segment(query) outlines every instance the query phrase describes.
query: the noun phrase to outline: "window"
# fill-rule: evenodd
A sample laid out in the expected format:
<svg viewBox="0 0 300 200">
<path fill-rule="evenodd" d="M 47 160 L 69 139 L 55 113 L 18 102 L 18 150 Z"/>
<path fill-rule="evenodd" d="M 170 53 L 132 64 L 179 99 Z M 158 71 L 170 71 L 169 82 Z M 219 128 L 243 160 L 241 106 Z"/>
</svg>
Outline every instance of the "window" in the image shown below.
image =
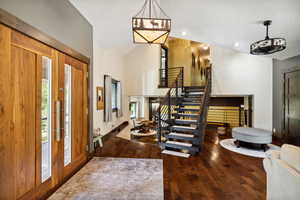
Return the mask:
<svg viewBox="0 0 300 200">
<path fill-rule="evenodd" d="M 132 119 L 136 119 L 137 117 L 137 102 L 130 102 L 130 106 L 129 104 L 130 108 L 130 118 Z"/>
<path fill-rule="evenodd" d="M 116 112 L 117 110 L 117 103 L 118 95 L 118 91 L 117 86 L 118 88 L 117 84 L 118 85 L 116 80 L 112 79 L 112 108 L 113 112 Z"/>
<path fill-rule="evenodd" d="M 51 67 L 52 63 L 50 59 L 46 57 L 42 57 L 42 73 L 41 94 L 41 143 L 42 147 L 41 158 L 42 162 L 41 163 L 41 181 L 43 182 L 47 180 L 47 179 L 51 177 L 51 122 Z"/>
<path fill-rule="evenodd" d="M 71 154 L 72 144 L 71 125 L 72 121 L 71 114 L 71 101 L 72 75 L 71 66 L 66 64 L 65 65 L 65 72 L 64 70 L 65 75 L 65 79 L 64 84 L 65 82 L 64 91 L 64 124 L 65 122 L 64 129 L 64 166 L 67 166 L 70 162 L 71 164 L 71 159 L 72 155 Z"/>
<path fill-rule="evenodd" d="M 168 48 L 164 46 L 161 46 L 161 69 L 166 69 L 168 66 Z"/>
</svg>

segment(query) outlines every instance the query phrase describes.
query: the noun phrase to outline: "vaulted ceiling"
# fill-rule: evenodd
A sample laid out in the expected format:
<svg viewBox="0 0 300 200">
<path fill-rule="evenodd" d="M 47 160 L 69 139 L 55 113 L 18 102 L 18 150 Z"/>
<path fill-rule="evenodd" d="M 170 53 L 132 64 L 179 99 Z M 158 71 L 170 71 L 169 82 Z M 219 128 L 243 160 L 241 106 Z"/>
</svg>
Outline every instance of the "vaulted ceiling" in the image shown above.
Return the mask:
<svg viewBox="0 0 300 200">
<path fill-rule="evenodd" d="M 248 53 L 250 44 L 255 41 L 264 39 L 265 35 L 265 27 L 261 24 L 263 20 L 270 19 L 274 21 L 270 28 L 270 37 L 283 37 L 287 39 L 287 50 L 274 54 L 270 57 L 284 59 L 295 56 L 300 54 L 300 0 L 160 0 L 161 6 L 172 19 L 172 30 L 171 35 L 173 36 L 225 47 Z M 144 0 L 70 0 L 74 5 L 90 22 L 94 26 L 96 39 L 102 46 L 111 48 L 116 47 L 132 46 L 131 17 L 137 13 L 144 3 Z M 186 33 L 183 37 L 182 32 Z"/>
</svg>

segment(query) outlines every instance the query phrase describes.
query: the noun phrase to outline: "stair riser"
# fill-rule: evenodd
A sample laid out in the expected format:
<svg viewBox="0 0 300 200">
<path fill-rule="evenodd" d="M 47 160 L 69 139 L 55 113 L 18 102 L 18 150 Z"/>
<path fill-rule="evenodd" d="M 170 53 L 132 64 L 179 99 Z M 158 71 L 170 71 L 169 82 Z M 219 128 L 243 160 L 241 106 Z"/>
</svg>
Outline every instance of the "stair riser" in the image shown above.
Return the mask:
<svg viewBox="0 0 300 200">
<path fill-rule="evenodd" d="M 192 89 L 185 89 L 184 92 L 204 92 L 204 89 L 194 89 L 190 88 Z"/>
<path fill-rule="evenodd" d="M 195 97 L 197 98 L 183 98 L 183 102 L 195 102 L 202 103 L 200 102 L 201 100 L 202 99 Z"/>
<path fill-rule="evenodd" d="M 199 98 L 199 99 L 203 97 L 203 94 L 196 94 L 184 93 L 181 95 L 185 98 Z"/>
<path fill-rule="evenodd" d="M 195 137 L 193 138 L 185 137 L 170 135 L 166 135 L 166 138 L 169 139 L 174 139 L 186 141 L 192 141 L 194 143 L 195 141 L 196 144 L 200 142 L 200 139 Z"/>
<path fill-rule="evenodd" d="M 184 89 L 205 89 L 205 88 L 204 84 L 203 86 L 185 86 Z"/>
<path fill-rule="evenodd" d="M 176 111 L 185 112 L 198 112 L 201 110 L 199 109 L 186 109 L 179 108 L 175 109 Z"/>
<path fill-rule="evenodd" d="M 198 119 L 199 117 L 199 115 L 193 116 L 195 115 L 183 115 L 173 114 L 174 117 L 182 118 L 180 117 L 185 118 Z"/>
<path fill-rule="evenodd" d="M 188 102 L 184 102 L 180 104 L 183 106 L 201 106 L 201 104 L 200 103 Z"/>
<path fill-rule="evenodd" d="M 171 128 L 171 131 L 177 132 L 176 131 L 184 132 L 193 133 L 194 134 L 199 132 L 199 130 L 195 129 L 197 130 L 191 129 L 177 128 Z"/>
<path fill-rule="evenodd" d="M 175 120 L 175 124 L 182 125 L 188 125 L 192 124 L 196 125 L 198 123 L 196 122 L 191 122 L 183 121 L 179 121 Z"/>
<path fill-rule="evenodd" d="M 187 151 L 192 152 L 196 153 L 194 152 L 199 152 L 198 148 L 199 149 L 198 147 L 191 146 L 193 147 L 189 147 L 173 144 L 169 144 L 165 143 L 165 149 L 166 147 L 182 150 L 189 150 Z"/>
</svg>

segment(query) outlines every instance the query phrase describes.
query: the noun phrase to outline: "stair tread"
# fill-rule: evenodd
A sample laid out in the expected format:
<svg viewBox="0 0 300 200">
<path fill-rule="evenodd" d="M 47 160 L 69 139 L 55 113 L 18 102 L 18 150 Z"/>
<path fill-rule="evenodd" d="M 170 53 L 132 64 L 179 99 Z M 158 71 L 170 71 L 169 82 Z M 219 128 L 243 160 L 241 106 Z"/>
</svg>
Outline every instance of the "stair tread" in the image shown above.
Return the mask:
<svg viewBox="0 0 300 200">
<path fill-rule="evenodd" d="M 192 127 L 182 126 L 174 125 L 176 126 L 172 126 L 172 128 L 181 128 L 185 129 L 196 130 L 196 127 Z"/>
<path fill-rule="evenodd" d="M 191 111 L 198 112 L 201 110 L 198 108 L 177 108 L 174 110 L 185 111 Z"/>
<path fill-rule="evenodd" d="M 200 102 L 198 98 L 196 98 L 192 100 L 188 99 L 183 99 L 183 102 L 186 103 L 202 103 L 201 100 Z M 197 101 L 196 102 L 196 100 L 197 100 Z"/>
<path fill-rule="evenodd" d="M 191 157 L 190 156 L 190 154 L 181 152 L 174 151 L 168 150 L 163 150 L 162 153 L 165 154 L 177 156 L 187 158 Z"/>
<path fill-rule="evenodd" d="M 188 116 L 198 116 L 200 114 L 190 114 L 180 113 L 176 113 L 175 115 Z"/>
<path fill-rule="evenodd" d="M 200 98 L 204 96 L 202 95 L 205 93 L 182 93 L 182 96 L 188 98 L 192 97 L 196 98 Z"/>
<path fill-rule="evenodd" d="M 182 105 L 185 105 L 189 106 L 187 105 L 195 106 L 199 106 L 202 104 L 198 102 L 183 102 Z"/>
<path fill-rule="evenodd" d="M 175 109 L 188 110 L 200 110 L 200 108 L 177 108 Z"/>
<path fill-rule="evenodd" d="M 184 137 L 190 138 L 194 138 L 194 135 L 181 133 L 172 132 L 167 135 L 175 136 Z"/>
<path fill-rule="evenodd" d="M 190 122 L 193 123 L 198 121 L 196 120 L 191 120 L 181 119 L 177 119 L 174 121 L 179 121 Z"/>
<path fill-rule="evenodd" d="M 195 86 L 186 86 L 183 88 L 205 88 L 205 85 L 197 85 Z"/>
<path fill-rule="evenodd" d="M 204 92 L 202 91 L 186 91 L 183 93 L 194 94 L 204 94 Z"/>
<path fill-rule="evenodd" d="M 192 144 L 188 143 L 173 141 L 167 141 L 166 144 L 172 144 L 180 146 L 191 147 L 192 147 Z"/>
</svg>

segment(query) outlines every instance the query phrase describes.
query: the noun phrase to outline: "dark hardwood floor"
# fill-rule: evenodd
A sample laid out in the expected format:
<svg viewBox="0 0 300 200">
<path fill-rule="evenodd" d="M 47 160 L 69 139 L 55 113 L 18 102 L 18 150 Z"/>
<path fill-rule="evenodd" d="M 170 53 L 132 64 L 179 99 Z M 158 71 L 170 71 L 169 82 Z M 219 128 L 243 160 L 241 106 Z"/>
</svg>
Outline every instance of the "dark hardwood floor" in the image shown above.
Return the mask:
<svg viewBox="0 0 300 200">
<path fill-rule="evenodd" d="M 198 155 L 187 159 L 168 155 L 162 155 L 160 149 L 155 145 L 126 140 L 114 136 L 105 142 L 104 147 L 97 150 L 95 155 L 101 157 L 115 157 L 138 158 L 154 158 L 163 159 L 164 167 L 164 194 L 166 200 L 199 200 L 203 199 L 224 200 L 248 200 L 265 199 L 266 193 L 266 177 L 262 163 L 262 159 L 245 156 L 226 150 L 219 145 L 219 140 L 223 139 L 218 137 L 214 128 L 208 128 L 206 136 L 203 151 Z"/>
</svg>

